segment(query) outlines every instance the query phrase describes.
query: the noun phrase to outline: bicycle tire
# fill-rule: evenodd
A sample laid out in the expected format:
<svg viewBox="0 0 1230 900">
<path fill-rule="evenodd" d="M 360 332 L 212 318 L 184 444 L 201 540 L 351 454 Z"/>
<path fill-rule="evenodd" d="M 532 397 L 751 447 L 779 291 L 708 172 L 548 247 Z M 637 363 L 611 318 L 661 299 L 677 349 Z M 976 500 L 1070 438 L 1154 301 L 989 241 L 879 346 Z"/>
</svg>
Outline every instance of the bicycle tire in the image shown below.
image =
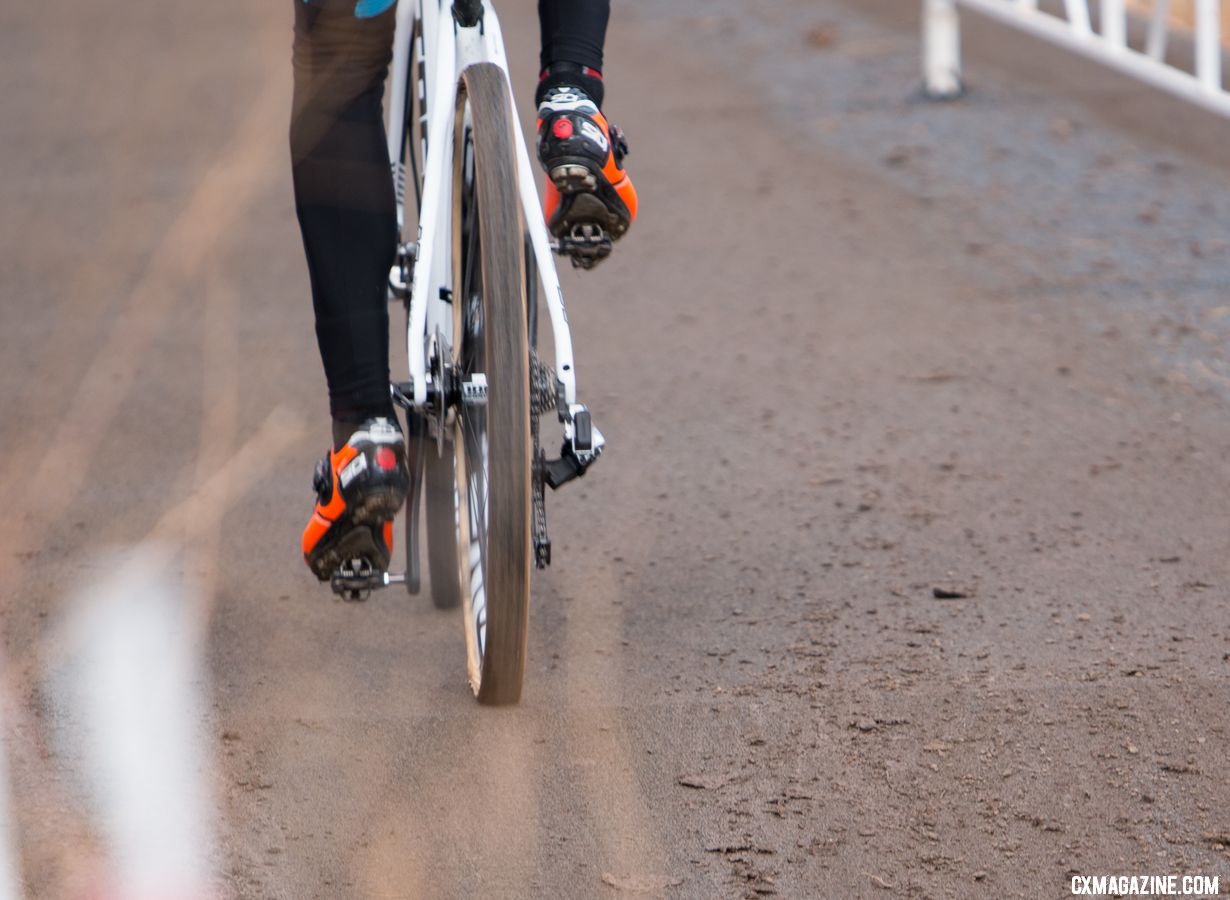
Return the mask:
<svg viewBox="0 0 1230 900">
<path fill-rule="evenodd" d="M 480 704 L 511 704 L 520 700 L 526 663 L 531 561 L 531 469 L 528 341 L 526 316 L 524 223 L 519 199 L 508 85 L 503 70 L 491 63 L 469 66 L 462 74 L 455 117 L 453 223 L 454 271 L 454 356 L 463 382 L 480 372 L 487 377 L 486 403 L 459 404 L 455 424 L 459 576 L 465 625 L 468 677 Z"/>
<path fill-rule="evenodd" d="M 429 579 L 432 603 L 436 609 L 453 609 L 461 604 L 461 585 L 459 581 L 460 558 L 458 554 L 456 477 L 455 470 L 455 450 L 452 439 L 446 438 L 443 454 L 438 452 L 434 441 L 428 440 L 424 449 L 426 456 L 424 468 L 424 502 L 427 516 L 426 539 Z"/>
</svg>

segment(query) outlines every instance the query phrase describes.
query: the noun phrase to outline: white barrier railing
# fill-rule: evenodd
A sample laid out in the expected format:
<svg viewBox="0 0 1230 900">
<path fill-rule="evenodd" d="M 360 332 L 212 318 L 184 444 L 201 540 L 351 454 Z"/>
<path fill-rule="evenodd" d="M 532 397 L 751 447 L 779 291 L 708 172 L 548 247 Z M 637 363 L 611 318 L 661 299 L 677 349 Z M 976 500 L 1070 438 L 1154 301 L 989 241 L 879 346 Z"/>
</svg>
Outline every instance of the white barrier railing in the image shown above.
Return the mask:
<svg viewBox="0 0 1230 900">
<path fill-rule="evenodd" d="M 923 70 L 926 95 L 939 99 L 956 97 L 962 92 L 959 4 L 1097 61 L 1211 111 L 1230 118 L 1230 95 L 1223 86 L 1220 0 L 1195 0 L 1194 42 L 1195 56 L 1194 73 L 1165 62 L 1169 23 L 1169 0 L 1155 0 L 1143 52 L 1130 46 L 1127 39 L 1127 16 L 1123 0 L 1102 0 L 1098 8 L 1098 30 L 1093 27 L 1088 0 L 1063 0 L 1063 16 L 1039 9 L 1038 0 L 923 0 Z"/>
</svg>

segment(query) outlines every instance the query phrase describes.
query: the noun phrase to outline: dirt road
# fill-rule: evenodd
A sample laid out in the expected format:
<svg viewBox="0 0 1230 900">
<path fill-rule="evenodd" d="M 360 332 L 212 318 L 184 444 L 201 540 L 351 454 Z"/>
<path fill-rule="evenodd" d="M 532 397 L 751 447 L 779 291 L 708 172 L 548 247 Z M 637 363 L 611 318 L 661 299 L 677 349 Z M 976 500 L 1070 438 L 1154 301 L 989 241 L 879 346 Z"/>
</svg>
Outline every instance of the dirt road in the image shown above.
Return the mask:
<svg viewBox="0 0 1230 900">
<path fill-rule="evenodd" d="M 518 709 L 479 710 L 467 694 L 459 617 L 390 591 L 361 606 L 336 603 L 297 559 L 298 537 L 328 425 L 287 171 L 289 3 L 87 4 L 53 0 L 0 11 L 0 149 L 1 397 L 6 515 L 0 528 L 9 745 L 28 896 L 62 897 L 84 878 L 94 837 L 54 743 L 61 721 L 45 695 L 60 605 L 102 544 L 132 545 L 152 534 L 190 539 L 189 568 L 208 585 L 209 724 L 224 895 L 245 898 L 1067 896 L 1071 874 L 1151 872 L 1230 876 L 1228 510 L 1229 128 L 1086 66 L 971 20 L 970 98 L 947 107 L 918 103 L 913 11 L 891 3 L 630 3 L 618 9 L 608 45 L 609 114 L 629 132 L 644 214 L 613 260 L 588 277 L 565 275 L 582 389 L 611 445 L 594 474 L 552 499 L 555 565 L 536 581 L 527 690 Z M 537 27 L 529 0 L 503 0 L 515 76 L 530 80 Z"/>
</svg>

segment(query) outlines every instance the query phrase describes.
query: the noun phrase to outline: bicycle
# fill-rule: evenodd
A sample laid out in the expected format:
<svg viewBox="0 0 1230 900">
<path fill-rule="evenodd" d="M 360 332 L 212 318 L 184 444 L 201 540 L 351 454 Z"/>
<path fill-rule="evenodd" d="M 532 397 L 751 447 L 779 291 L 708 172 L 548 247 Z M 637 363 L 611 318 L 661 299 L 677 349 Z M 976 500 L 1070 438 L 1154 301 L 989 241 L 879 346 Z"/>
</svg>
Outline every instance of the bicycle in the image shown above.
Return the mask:
<svg viewBox="0 0 1230 900">
<path fill-rule="evenodd" d="M 403 0 L 398 8 L 387 123 L 401 239 L 389 280 L 389 300 L 405 305 L 409 380 L 392 384 L 393 400 L 406 411 L 411 485 L 404 511 L 407 563 L 405 574 L 374 572 L 358 560 L 344 565 L 332 580 L 334 591 L 357 600 L 373 589 L 403 582 L 412 595 L 421 591 L 419 508 L 426 505 L 428 566 L 436 607 L 462 606 L 469 681 L 480 704 L 516 703 L 520 698 L 526 662 L 531 565 L 543 570 L 552 561 L 544 494 L 583 475 L 606 447 L 586 405 L 579 403 L 569 324 L 553 254 L 570 256 L 574 264 L 587 269 L 610 252 L 611 237 L 592 227 L 553 241 L 547 231 L 525 141 L 519 127 L 498 18 L 489 0 L 456 0 L 447 10 L 442 0 Z M 540 419 L 554 410 L 562 429 L 561 455 L 549 460 L 539 445 Z M 554 366 L 537 355 L 539 297 L 548 311 L 554 347 Z"/>
</svg>

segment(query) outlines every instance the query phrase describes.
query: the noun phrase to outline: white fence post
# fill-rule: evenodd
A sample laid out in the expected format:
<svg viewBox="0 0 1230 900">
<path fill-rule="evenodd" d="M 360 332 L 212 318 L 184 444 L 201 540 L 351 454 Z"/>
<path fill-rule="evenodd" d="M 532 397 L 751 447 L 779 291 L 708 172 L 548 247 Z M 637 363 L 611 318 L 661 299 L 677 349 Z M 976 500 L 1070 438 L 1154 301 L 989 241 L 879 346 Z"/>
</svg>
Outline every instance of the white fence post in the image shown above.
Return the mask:
<svg viewBox="0 0 1230 900">
<path fill-rule="evenodd" d="M 1092 30 L 1087 0 L 1065 0 L 1065 9 L 1068 20 L 1073 30 L 1077 35 L 1084 36 L 1091 34 Z"/>
<path fill-rule="evenodd" d="M 923 0 L 923 20 L 922 24 L 924 49 L 923 60 L 924 92 L 931 99 L 952 99 L 962 94 L 960 46 L 960 23 L 955 0 Z"/>
<path fill-rule="evenodd" d="M 1146 54 L 1155 61 L 1164 62 L 1166 52 L 1169 23 L 1169 0 L 1155 0 L 1154 10 L 1149 25 L 1146 48 Z"/>
<path fill-rule="evenodd" d="M 1196 0 L 1196 76 L 1206 90 L 1220 91 L 1222 87 L 1221 82 L 1220 9 L 1220 0 Z"/>
<path fill-rule="evenodd" d="M 1099 7 L 1101 30 L 1103 37 L 1114 46 L 1121 47 L 1126 46 L 1126 14 L 1123 0 L 1102 0 Z"/>
</svg>

